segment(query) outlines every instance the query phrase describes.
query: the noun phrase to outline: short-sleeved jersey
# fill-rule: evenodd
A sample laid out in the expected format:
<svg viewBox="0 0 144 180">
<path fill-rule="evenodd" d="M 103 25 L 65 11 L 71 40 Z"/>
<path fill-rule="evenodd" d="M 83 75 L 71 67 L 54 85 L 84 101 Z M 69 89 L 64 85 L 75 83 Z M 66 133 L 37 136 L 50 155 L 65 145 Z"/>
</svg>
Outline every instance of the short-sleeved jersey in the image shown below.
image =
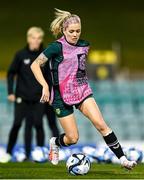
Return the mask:
<svg viewBox="0 0 144 180">
<path fill-rule="evenodd" d="M 82 100 L 91 94 L 92 94 L 92 91 L 88 83 L 87 74 L 86 75 L 85 64 L 86 58 L 88 51 L 89 47 L 89 43 L 88 42 L 83 40 L 79 40 L 76 45 L 71 44 L 67 42 L 64 36 L 54 42 L 48 46 L 48 47 L 43 53 L 48 59 L 49 64 L 50 66 L 52 81 L 52 87 L 58 87 L 60 91 L 61 96 L 65 103 L 69 105 L 79 104 Z M 53 88 L 51 89 L 50 87 L 51 93 L 51 102 L 53 102 Z"/>
<path fill-rule="evenodd" d="M 48 46 L 43 52 L 43 54 L 47 57 L 50 64 L 51 69 L 53 76 L 53 85 L 57 85 L 59 84 L 58 75 L 58 66 L 63 60 L 62 44 L 60 42 L 56 41 L 54 42 L 49 45 Z M 80 39 L 75 46 L 89 46 L 89 43 L 87 41 L 83 40 Z"/>
<path fill-rule="evenodd" d="M 44 50 L 43 54 L 48 58 L 48 62 L 49 62 L 52 75 L 52 82 L 53 80 L 52 84 L 54 85 L 58 85 L 59 84 L 58 79 L 58 66 L 61 61 L 62 63 L 63 58 L 62 53 L 62 45 L 58 42 L 54 42 L 52 43 Z"/>
</svg>

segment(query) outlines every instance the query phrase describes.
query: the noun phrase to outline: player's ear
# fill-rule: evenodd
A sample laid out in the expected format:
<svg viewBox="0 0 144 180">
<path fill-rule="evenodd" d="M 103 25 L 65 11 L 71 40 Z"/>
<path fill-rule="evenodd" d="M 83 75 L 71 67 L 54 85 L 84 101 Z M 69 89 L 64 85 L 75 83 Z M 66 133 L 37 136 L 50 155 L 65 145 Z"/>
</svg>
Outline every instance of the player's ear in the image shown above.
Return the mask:
<svg viewBox="0 0 144 180">
<path fill-rule="evenodd" d="M 62 30 L 62 34 L 65 35 L 66 35 L 66 31 L 64 27 Z"/>
<path fill-rule="evenodd" d="M 63 27 L 62 34 L 65 35 L 66 35 L 66 33 Z"/>
</svg>

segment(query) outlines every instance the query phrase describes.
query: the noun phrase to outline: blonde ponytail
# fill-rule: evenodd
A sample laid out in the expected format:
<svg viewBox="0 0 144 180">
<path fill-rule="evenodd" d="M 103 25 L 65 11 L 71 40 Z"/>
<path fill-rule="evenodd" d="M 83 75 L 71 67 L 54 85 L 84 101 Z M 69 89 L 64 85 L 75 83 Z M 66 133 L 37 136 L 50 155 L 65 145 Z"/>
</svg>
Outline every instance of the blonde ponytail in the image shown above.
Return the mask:
<svg viewBox="0 0 144 180">
<path fill-rule="evenodd" d="M 52 32 L 55 36 L 58 36 L 58 34 L 62 33 L 62 26 L 63 22 L 66 18 L 71 16 L 71 13 L 67 11 L 63 11 L 56 8 L 55 7 L 56 12 L 55 10 L 55 17 L 56 17 L 52 22 L 50 26 L 50 28 Z"/>
<path fill-rule="evenodd" d="M 74 15 L 67 11 L 65 11 L 55 8 L 55 18 L 52 22 L 50 26 L 50 30 L 52 31 L 53 35 L 57 37 L 58 35 L 62 33 L 64 27 L 65 29 L 69 24 L 73 22 L 74 23 L 80 23 L 80 18 L 76 15 Z"/>
</svg>

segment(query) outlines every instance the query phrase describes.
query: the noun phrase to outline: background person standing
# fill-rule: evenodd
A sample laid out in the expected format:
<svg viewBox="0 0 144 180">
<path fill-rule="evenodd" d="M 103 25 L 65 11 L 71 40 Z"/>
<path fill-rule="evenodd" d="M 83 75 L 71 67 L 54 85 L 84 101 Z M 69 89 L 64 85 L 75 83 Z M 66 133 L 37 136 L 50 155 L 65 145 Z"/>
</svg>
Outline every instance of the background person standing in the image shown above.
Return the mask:
<svg viewBox="0 0 144 180">
<path fill-rule="evenodd" d="M 36 138 L 38 146 L 44 146 L 44 135 L 43 124 L 42 119 L 45 112 L 45 105 L 39 102 L 39 99 L 41 95 L 41 86 L 37 82 L 31 71 L 30 66 L 34 60 L 44 49 L 42 44 L 44 35 L 44 33 L 42 29 L 38 27 L 31 27 L 27 32 L 27 45 L 21 50 L 17 52 L 9 68 L 7 76 L 8 90 L 8 99 L 10 102 L 14 102 L 14 119 L 12 127 L 9 136 L 8 144 L 7 149 L 7 153 L 2 162 L 7 162 L 11 160 L 12 151 L 16 143 L 18 133 L 22 124 L 23 120 L 25 120 L 25 131 L 24 138 L 25 144 L 26 160 L 30 159 L 31 144 L 32 138 L 32 127 L 34 126 L 36 130 Z M 16 88 L 14 91 L 14 82 L 16 82 Z M 56 115 L 53 113 L 54 119 Z"/>
</svg>

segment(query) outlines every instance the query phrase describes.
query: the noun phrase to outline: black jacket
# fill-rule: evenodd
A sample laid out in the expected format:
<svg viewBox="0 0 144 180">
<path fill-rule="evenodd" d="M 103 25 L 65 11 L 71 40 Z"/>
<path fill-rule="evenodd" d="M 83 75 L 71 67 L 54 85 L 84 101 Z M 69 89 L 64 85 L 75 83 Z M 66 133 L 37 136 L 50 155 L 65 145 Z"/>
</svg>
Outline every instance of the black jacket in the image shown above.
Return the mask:
<svg viewBox="0 0 144 180">
<path fill-rule="evenodd" d="M 42 87 L 41 86 L 37 81 L 34 76 L 30 68 L 30 66 L 32 63 L 43 50 L 44 50 L 42 46 L 41 47 L 38 51 L 33 51 L 29 50 L 28 46 L 23 49 L 17 52 L 9 68 L 7 76 L 8 90 L 8 94 L 14 94 L 17 96 L 15 97 L 20 97 L 24 100 L 29 101 L 39 101 L 41 96 Z M 16 87 L 14 91 L 14 81 L 16 75 Z"/>
</svg>

